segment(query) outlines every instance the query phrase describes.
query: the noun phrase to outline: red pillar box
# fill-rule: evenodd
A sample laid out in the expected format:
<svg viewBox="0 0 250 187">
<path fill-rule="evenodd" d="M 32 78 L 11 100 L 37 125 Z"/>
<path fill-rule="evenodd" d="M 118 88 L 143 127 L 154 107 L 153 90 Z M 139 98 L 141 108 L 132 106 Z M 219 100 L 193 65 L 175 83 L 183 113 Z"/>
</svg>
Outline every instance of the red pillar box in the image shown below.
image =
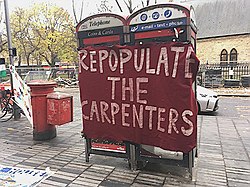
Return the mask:
<svg viewBox="0 0 250 187">
<path fill-rule="evenodd" d="M 47 95 L 47 123 L 51 125 L 62 125 L 67 123 L 73 121 L 73 96 L 63 93 L 54 92 Z"/>
<path fill-rule="evenodd" d="M 31 82 L 27 85 L 31 87 L 31 101 L 32 105 L 33 121 L 33 139 L 36 140 L 48 140 L 53 138 L 56 137 L 56 130 L 55 126 L 49 125 L 47 122 L 47 95 L 54 92 L 54 88 L 57 86 L 57 82 L 41 81 L 34 81 L 36 82 Z"/>
</svg>

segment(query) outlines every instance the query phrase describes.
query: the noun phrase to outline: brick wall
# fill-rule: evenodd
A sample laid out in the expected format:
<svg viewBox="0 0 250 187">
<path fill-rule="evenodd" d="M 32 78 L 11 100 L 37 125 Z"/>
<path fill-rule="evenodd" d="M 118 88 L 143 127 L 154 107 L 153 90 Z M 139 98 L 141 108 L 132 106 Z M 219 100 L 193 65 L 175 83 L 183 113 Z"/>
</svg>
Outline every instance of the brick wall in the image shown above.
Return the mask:
<svg viewBox="0 0 250 187">
<path fill-rule="evenodd" d="M 197 42 L 197 55 L 201 62 L 202 63 L 206 63 L 208 60 L 208 63 L 219 63 L 220 59 L 220 54 L 223 49 L 227 50 L 228 54 L 230 54 L 231 49 L 235 48 L 237 50 L 238 56 L 238 62 L 243 61 L 250 61 L 250 34 L 246 35 L 230 36 L 217 38 L 203 39 L 199 39 Z"/>
</svg>

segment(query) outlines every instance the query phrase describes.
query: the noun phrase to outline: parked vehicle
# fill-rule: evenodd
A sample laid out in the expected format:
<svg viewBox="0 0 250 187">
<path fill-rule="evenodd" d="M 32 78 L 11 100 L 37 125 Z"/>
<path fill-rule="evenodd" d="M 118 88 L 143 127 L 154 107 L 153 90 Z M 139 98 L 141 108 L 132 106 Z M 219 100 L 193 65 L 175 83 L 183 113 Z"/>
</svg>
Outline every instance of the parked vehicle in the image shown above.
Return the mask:
<svg viewBox="0 0 250 187">
<path fill-rule="evenodd" d="M 201 112 L 213 112 L 217 110 L 218 110 L 219 106 L 218 104 L 219 100 L 218 95 L 217 93 L 213 91 L 198 85 L 197 86 L 197 101 L 199 114 Z"/>
</svg>

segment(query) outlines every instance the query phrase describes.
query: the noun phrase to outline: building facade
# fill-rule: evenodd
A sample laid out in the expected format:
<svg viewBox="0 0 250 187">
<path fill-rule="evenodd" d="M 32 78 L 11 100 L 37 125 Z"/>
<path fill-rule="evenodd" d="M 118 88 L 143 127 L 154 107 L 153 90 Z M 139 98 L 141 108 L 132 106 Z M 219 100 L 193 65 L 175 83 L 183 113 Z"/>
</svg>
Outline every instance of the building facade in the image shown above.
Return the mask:
<svg viewBox="0 0 250 187">
<path fill-rule="evenodd" d="M 194 4 L 196 15 L 198 32 L 197 37 L 197 55 L 200 60 L 202 64 L 208 64 L 219 63 L 222 65 L 234 64 L 239 63 L 250 63 L 250 10 L 249 12 L 250 4 L 250 0 L 208 0 L 206 1 L 198 1 Z"/>
<path fill-rule="evenodd" d="M 202 63 L 214 63 L 229 64 L 235 62 L 241 63 L 245 63 L 250 62 L 250 34 L 245 34 L 247 35 L 242 35 L 226 36 L 222 37 L 206 38 L 198 39 L 197 42 L 197 55 L 201 62 Z"/>
</svg>

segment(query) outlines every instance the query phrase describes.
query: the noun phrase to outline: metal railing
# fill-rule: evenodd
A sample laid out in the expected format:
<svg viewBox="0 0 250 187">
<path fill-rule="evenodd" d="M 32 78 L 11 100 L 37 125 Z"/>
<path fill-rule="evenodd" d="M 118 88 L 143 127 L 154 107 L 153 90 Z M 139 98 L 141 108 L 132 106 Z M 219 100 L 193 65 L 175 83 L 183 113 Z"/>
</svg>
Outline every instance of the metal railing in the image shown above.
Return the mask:
<svg viewBox="0 0 250 187">
<path fill-rule="evenodd" d="M 218 62 L 216 63 L 207 63 L 205 64 L 201 62 L 199 69 L 198 76 L 197 78 L 201 85 L 208 87 L 220 87 L 224 85 L 224 81 L 230 79 L 241 81 L 242 80 L 242 76 L 249 75 L 250 75 L 250 61 L 244 61 L 246 62 L 230 63 L 226 63 L 228 64 Z M 16 69 L 20 76 L 24 79 L 30 78 L 28 77 L 29 75 L 31 79 L 34 79 L 34 76 L 42 76 L 42 78 L 47 77 L 50 79 L 60 79 L 60 78 L 77 80 L 78 74 L 78 67 L 73 67 L 75 68 L 69 67 L 63 67 L 65 68 L 59 67 L 48 67 L 34 66 L 26 67 L 28 66 L 24 66 L 20 67 L 16 67 Z M 36 72 L 33 76 L 32 72 Z M 47 76 L 48 74 L 49 72 L 49 76 Z"/>
<path fill-rule="evenodd" d="M 22 67 L 16 67 L 16 70 L 20 76 L 21 76 L 24 80 L 26 76 L 30 74 L 32 77 L 32 74 L 37 74 L 35 75 L 41 74 L 43 77 L 45 74 L 49 74 L 49 79 L 54 79 L 59 77 L 60 76 L 70 79 L 72 78 L 76 78 L 76 77 L 78 73 L 78 67 L 74 66 L 55 67 L 43 66 L 45 67 L 37 66 L 28 66 L 30 67 L 24 66 L 20 66 Z"/>
<path fill-rule="evenodd" d="M 241 81 L 242 77 L 246 75 L 250 75 L 250 61 L 246 61 L 248 62 L 234 63 L 227 63 L 229 64 L 221 63 L 212 63 L 200 64 L 198 76 L 199 80 L 203 86 L 204 85 L 205 85 L 209 87 L 218 87 L 223 85 L 225 80 L 229 80 L 228 79 Z"/>
<path fill-rule="evenodd" d="M 227 65 L 221 65 L 220 63 L 210 64 L 200 64 L 200 71 L 203 71 L 201 72 L 211 69 L 221 69 L 221 70 L 222 79 L 230 79 L 230 70 L 232 70 L 233 75 L 231 75 L 233 79 L 238 79 L 240 80 L 242 75 L 249 75 L 250 73 L 250 60 L 249 62 L 233 64 L 234 65 L 230 65 L 230 63 Z"/>
</svg>

